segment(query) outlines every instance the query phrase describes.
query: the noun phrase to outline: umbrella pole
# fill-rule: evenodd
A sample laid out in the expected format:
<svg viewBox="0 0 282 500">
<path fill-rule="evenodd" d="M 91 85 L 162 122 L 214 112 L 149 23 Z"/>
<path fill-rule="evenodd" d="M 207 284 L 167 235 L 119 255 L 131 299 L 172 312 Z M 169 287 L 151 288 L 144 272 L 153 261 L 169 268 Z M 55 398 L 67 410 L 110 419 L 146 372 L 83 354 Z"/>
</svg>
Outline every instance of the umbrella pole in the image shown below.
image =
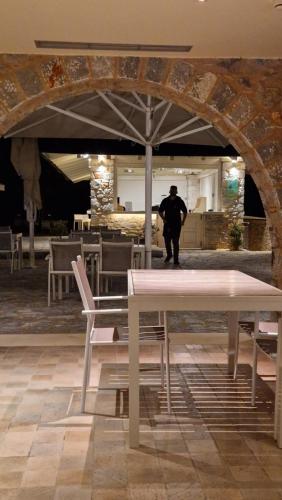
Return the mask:
<svg viewBox="0 0 282 500">
<path fill-rule="evenodd" d="M 35 215 L 34 206 L 32 201 L 31 200 L 27 209 L 27 217 L 29 224 L 29 256 L 30 266 L 31 268 L 35 268 L 35 262 L 34 241 L 34 225 Z"/>
<path fill-rule="evenodd" d="M 152 146 L 150 143 L 146 143 L 146 153 L 145 162 L 146 166 L 145 173 L 145 267 L 149 270 L 152 266 L 152 200 Z M 152 127 L 151 104 L 151 96 L 147 96 L 146 119 L 146 137 L 148 141 L 151 134 Z"/>
</svg>

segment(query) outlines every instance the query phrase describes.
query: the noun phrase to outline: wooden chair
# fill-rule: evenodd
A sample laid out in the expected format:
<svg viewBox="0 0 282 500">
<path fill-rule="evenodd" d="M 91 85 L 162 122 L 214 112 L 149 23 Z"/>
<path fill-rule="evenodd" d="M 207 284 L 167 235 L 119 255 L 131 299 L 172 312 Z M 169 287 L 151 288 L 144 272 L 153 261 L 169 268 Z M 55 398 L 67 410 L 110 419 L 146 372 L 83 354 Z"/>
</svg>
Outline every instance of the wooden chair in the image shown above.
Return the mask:
<svg viewBox="0 0 282 500">
<path fill-rule="evenodd" d="M 92 354 L 92 346 L 99 346 L 128 345 L 128 327 L 119 327 L 113 326 L 109 328 L 100 328 L 95 326 L 95 317 L 99 315 L 120 314 L 121 313 L 128 314 L 128 308 L 102 309 L 97 309 L 95 303 L 100 301 L 115 300 L 127 300 L 128 296 L 119 296 L 93 297 L 91 291 L 82 257 L 78 255 L 77 260 L 72 262 L 72 266 L 81 297 L 84 309 L 82 312 L 87 315 L 87 323 L 85 345 L 83 381 L 81 407 L 81 412 L 85 411 L 86 390 L 89 384 Z M 171 409 L 169 366 L 169 345 L 167 327 L 167 322 L 165 321 L 164 325 L 159 324 L 154 326 L 145 326 L 140 327 L 140 344 L 147 345 L 155 345 L 156 343 L 160 345 L 160 359 L 161 385 L 164 386 L 164 348 L 165 346 L 166 364 L 166 388 L 168 408 L 169 413 Z M 161 316 L 159 315 L 159 321 Z"/>
<path fill-rule="evenodd" d="M 101 278 L 106 280 L 106 291 L 108 291 L 108 278 L 116 276 L 127 276 L 127 270 L 134 267 L 134 247 L 133 242 L 110 242 L 101 240 L 100 247 L 101 249 L 97 267 L 96 278 L 96 289 L 99 296 L 100 294 L 100 290 Z"/>
<path fill-rule="evenodd" d="M 14 269 L 15 258 L 16 256 L 18 262 L 17 263 L 19 268 L 19 260 L 18 249 L 16 240 L 13 235 L 11 230 L 5 231 L 1 232 L 0 233 L 0 255 L 6 255 L 11 261 L 11 273 L 13 273 Z"/>
<path fill-rule="evenodd" d="M 278 329 L 278 322 L 263 321 L 265 322 L 259 321 L 257 317 L 256 321 L 239 321 L 239 329 L 250 335 L 253 341 L 253 349 L 252 372 L 252 390 L 251 401 L 253 406 L 255 406 L 256 390 L 257 368 L 257 363 L 258 351 L 262 352 L 271 359 L 274 360 L 276 359 L 277 351 Z M 236 356 L 236 366 L 237 364 L 237 354 Z"/>
<path fill-rule="evenodd" d="M 58 297 L 60 301 L 62 298 L 62 279 L 66 278 L 66 292 L 69 293 L 69 277 L 73 275 L 73 270 L 71 262 L 79 253 L 84 258 L 82 239 L 78 241 L 54 241 L 50 240 L 50 250 L 48 272 L 48 306 L 50 306 L 51 300 L 51 288 L 52 290 L 52 296 L 54 301 L 56 298 L 56 276 L 58 279 Z"/>
</svg>

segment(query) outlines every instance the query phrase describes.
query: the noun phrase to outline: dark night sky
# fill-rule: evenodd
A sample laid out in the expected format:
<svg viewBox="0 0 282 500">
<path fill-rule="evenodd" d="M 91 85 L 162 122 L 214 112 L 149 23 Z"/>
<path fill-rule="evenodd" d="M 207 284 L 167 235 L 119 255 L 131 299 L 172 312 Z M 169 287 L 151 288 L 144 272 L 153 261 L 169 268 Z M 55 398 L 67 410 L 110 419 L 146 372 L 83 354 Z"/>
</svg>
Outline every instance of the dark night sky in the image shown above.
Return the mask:
<svg viewBox="0 0 282 500">
<path fill-rule="evenodd" d="M 71 229 L 73 213 L 85 213 L 90 205 L 90 189 L 89 182 L 85 181 L 74 184 L 61 173 L 50 165 L 48 161 L 41 157 L 42 171 L 40 180 L 43 208 L 40 215 L 42 219 L 60 219 L 67 220 Z M 5 191 L 0 193 L 0 225 L 10 225 L 15 229 L 26 229 L 25 212 L 23 208 L 23 191 L 22 180 L 17 174 L 10 162 L 10 140 L 0 139 L 0 183 L 5 184 Z M 112 154 L 129 154 L 133 155 L 144 154 L 144 147 L 124 141 L 65 140 L 40 139 L 39 148 L 41 152 L 75 153 Z M 230 146 L 226 148 L 201 146 L 195 146 L 164 144 L 158 150 L 154 151 L 154 155 L 175 156 L 236 156 L 237 152 Z M 251 177 L 246 174 L 245 185 L 245 214 L 249 215 L 263 217 L 264 212 L 258 191 Z"/>
</svg>

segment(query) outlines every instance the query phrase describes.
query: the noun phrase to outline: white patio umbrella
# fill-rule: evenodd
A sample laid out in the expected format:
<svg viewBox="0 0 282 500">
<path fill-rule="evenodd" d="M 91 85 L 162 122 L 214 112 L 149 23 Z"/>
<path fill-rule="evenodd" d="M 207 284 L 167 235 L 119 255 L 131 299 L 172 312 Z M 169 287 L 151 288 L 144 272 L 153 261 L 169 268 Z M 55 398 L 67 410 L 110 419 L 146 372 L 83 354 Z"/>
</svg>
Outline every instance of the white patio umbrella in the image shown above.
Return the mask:
<svg viewBox="0 0 282 500">
<path fill-rule="evenodd" d="M 37 140 L 32 138 L 13 138 L 11 148 L 11 161 L 17 172 L 22 177 L 24 184 L 24 207 L 26 211 L 26 216 L 29 223 L 29 248 L 30 266 L 35 267 L 34 242 L 34 224 L 37 214 L 37 210 L 42 208 L 39 180 L 41 172 L 41 166 Z"/>
</svg>

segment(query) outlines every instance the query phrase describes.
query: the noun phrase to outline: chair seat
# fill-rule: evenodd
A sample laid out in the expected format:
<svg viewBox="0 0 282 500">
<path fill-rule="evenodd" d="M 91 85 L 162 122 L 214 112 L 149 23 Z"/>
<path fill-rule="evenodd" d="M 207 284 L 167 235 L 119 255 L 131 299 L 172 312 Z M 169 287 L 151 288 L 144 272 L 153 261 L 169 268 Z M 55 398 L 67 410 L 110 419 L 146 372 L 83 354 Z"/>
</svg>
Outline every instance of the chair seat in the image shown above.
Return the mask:
<svg viewBox="0 0 282 500">
<path fill-rule="evenodd" d="M 113 327 L 109 328 L 94 328 L 91 333 L 90 343 L 93 345 L 107 345 L 111 344 L 122 345 L 128 345 L 128 327 Z M 164 327 L 160 326 L 141 326 L 139 330 L 139 335 L 140 343 L 148 345 L 154 344 L 157 342 L 164 343 L 165 337 Z"/>
<path fill-rule="evenodd" d="M 268 356 L 272 359 L 275 359 L 277 354 L 277 343 L 278 327 L 278 323 L 274 322 L 259 322 L 259 330 L 258 334 L 255 339 L 257 346 Z M 239 324 L 243 331 L 253 337 L 255 323 L 252 321 L 240 321 Z"/>
</svg>

